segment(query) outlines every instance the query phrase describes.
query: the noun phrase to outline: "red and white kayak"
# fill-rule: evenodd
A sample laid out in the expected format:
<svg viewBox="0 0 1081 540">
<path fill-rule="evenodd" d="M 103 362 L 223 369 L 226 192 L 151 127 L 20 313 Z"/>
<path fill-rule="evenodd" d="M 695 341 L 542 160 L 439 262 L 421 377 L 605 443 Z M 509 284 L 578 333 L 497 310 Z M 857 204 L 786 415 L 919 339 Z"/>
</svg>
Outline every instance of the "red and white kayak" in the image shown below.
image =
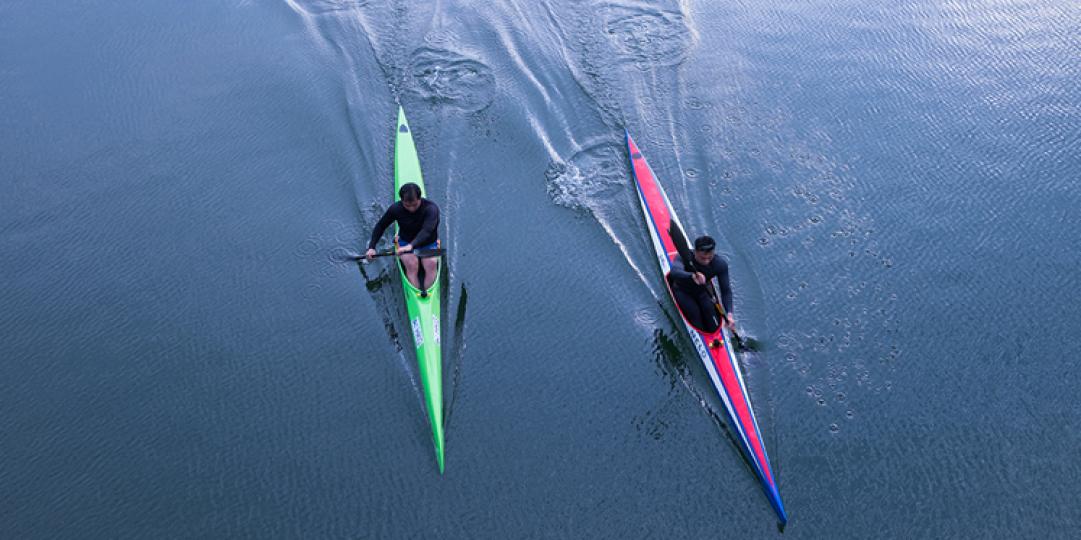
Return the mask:
<svg viewBox="0 0 1081 540">
<path fill-rule="evenodd" d="M 718 393 L 726 406 L 728 416 L 743 450 L 753 467 L 771 504 L 782 524 L 788 521 L 747 391 L 733 348 L 729 331 L 723 327 L 709 334 L 693 326 L 680 310 L 682 321 Z M 686 238 L 683 228 L 673 210 L 670 202 L 650 167 L 628 132 L 626 139 L 638 195 L 665 283 L 671 296 L 671 287 L 667 278 L 674 258 L 680 257 L 672 235 Z M 673 303 L 680 309 L 673 295 Z"/>
</svg>

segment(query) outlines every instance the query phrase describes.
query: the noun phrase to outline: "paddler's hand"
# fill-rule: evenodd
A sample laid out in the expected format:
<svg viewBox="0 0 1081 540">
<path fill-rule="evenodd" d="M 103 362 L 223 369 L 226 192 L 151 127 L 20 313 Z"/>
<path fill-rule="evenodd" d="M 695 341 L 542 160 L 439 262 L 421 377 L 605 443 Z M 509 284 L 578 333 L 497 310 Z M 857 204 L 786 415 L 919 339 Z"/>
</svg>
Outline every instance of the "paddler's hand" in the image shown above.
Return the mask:
<svg viewBox="0 0 1081 540">
<path fill-rule="evenodd" d="M 693 275 L 693 281 L 699 285 L 704 285 L 706 284 L 706 280 L 705 276 L 701 273 L 696 271 Z"/>
<path fill-rule="evenodd" d="M 365 258 L 370 261 L 371 260 L 375 257 L 376 253 L 376 249 L 369 248 L 365 254 Z"/>
<path fill-rule="evenodd" d="M 735 323 L 734 316 L 730 313 L 726 313 L 725 316 L 724 324 L 727 328 L 731 329 L 735 329 Z"/>
<path fill-rule="evenodd" d="M 411 243 L 404 246 L 400 247 L 399 246 L 398 252 L 401 253 L 407 253 L 412 251 L 413 250 L 413 246 Z"/>
</svg>

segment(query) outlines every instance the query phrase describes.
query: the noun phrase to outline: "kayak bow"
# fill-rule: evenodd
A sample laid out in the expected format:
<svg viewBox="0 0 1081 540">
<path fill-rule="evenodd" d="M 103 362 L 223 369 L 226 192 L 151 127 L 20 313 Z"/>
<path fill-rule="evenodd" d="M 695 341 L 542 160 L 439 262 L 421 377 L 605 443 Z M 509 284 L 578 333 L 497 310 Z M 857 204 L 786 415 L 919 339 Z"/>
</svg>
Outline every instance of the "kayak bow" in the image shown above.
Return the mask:
<svg viewBox="0 0 1081 540">
<path fill-rule="evenodd" d="M 424 398 L 431 426 L 437 462 L 440 473 L 444 471 L 444 440 L 440 328 L 440 272 L 442 261 L 437 265 L 437 274 L 432 286 L 425 295 L 407 279 L 404 267 L 399 260 L 398 265 L 417 357 Z M 396 134 L 394 164 L 394 200 L 399 201 L 398 192 L 402 185 L 411 182 L 421 187 L 422 194 L 426 196 L 417 151 L 403 109 L 399 106 Z"/>
<path fill-rule="evenodd" d="M 773 508 L 782 524 L 788 521 L 762 440 L 759 429 L 733 348 L 729 331 L 723 326 L 710 334 L 691 325 L 680 309 L 673 294 L 673 300 L 689 335 L 717 391 L 724 403 L 731 423 L 737 433 L 741 448 L 748 457 Z M 672 258 L 680 256 L 673 239 L 673 234 L 685 238 L 683 228 L 673 210 L 671 204 L 648 164 L 628 132 L 626 139 L 638 195 L 646 220 L 659 265 L 671 295 L 671 286 L 668 280 Z"/>
</svg>

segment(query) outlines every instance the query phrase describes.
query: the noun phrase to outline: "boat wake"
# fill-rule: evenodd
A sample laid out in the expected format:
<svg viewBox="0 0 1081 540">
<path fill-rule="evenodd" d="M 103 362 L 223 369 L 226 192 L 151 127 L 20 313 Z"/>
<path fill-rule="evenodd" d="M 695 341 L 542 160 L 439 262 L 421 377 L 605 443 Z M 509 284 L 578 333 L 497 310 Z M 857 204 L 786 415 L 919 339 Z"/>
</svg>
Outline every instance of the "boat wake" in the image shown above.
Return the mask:
<svg viewBox="0 0 1081 540">
<path fill-rule="evenodd" d="M 424 47 L 417 49 L 412 53 L 409 69 L 409 90 L 425 101 L 459 109 L 466 112 L 476 112 L 484 109 L 492 103 L 496 90 L 495 77 L 491 68 L 476 57 L 453 50 L 448 45 L 440 47 Z"/>
<path fill-rule="evenodd" d="M 286 0 L 295 10 L 312 15 L 319 15 L 331 13 L 346 12 L 352 11 L 361 7 L 367 4 L 367 0 Z"/>
<path fill-rule="evenodd" d="M 620 3 L 610 3 L 602 6 L 599 12 L 603 20 L 603 28 L 606 36 L 622 60 L 633 64 L 641 70 L 651 69 L 655 66 L 677 65 L 683 62 L 696 39 L 693 27 L 686 22 L 684 14 L 679 11 L 661 10 L 651 6 Z"/>
<path fill-rule="evenodd" d="M 656 289 L 651 280 L 647 279 L 636 261 L 653 260 L 643 240 L 621 238 L 620 231 L 639 230 L 644 226 L 634 220 L 639 217 L 634 213 L 636 202 L 626 171 L 626 158 L 621 144 L 613 140 L 596 139 L 586 142 L 583 148 L 565 160 L 553 159 L 545 173 L 546 187 L 549 198 L 556 204 L 589 215 L 598 222 L 618 248 L 640 281 L 650 289 L 654 297 L 660 299 L 662 291 Z"/>
</svg>

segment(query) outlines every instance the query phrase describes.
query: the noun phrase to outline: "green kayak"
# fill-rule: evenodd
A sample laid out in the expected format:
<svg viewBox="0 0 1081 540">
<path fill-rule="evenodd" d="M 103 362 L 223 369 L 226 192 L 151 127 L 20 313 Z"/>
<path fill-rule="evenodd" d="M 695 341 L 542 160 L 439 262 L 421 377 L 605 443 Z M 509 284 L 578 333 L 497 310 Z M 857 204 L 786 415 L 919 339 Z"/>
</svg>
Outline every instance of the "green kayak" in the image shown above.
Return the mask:
<svg viewBox="0 0 1081 540">
<path fill-rule="evenodd" d="M 415 347 L 426 406 L 432 430 L 436 456 L 440 473 L 444 471 L 444 439 L 440 323 L 440 276 L 442 261 L 440 261 L 435 280 L 427 295 L 422 298 L 422 292 L 410 283 L 406 276 L 404 267 L 399 263 L 400 278 L 404 293 L 412 336 Z M 411 182 L 420 186 L 424 196 L 428 195 L 424 185 L 415 144 L 403 110 L 399 107 L 396 134 L 394 164 L 394 199 L 399 200 L 398 192 L 402 185 Z"/>
</svg>

